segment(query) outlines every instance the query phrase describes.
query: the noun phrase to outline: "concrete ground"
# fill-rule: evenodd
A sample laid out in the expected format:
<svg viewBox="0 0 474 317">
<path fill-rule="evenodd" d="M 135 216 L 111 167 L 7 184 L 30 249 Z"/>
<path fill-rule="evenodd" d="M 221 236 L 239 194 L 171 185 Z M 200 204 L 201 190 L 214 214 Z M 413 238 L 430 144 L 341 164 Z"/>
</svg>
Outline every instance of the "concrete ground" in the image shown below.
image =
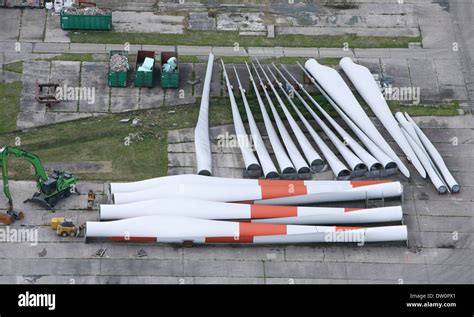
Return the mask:
<svg viewBox="0 0 474 317">
<path fill-rule="evenodd" d="M 255 8 L 249 7 L 228 7 L 215 14 L 209 16 L 199 8 L 192 5 L 187 8 L 185 3 L 179 5 L 181 10 L 187 9 L 180 15 L 176 15 L 176 10 L 170 14 L 149 12 L 140 12 L 142 7 L 135 11 L 115 11 L 113 15 L 113 25 L 114 31 L 123 32 L 154 32 L 174 34 L 181 34 L 187 29 L 205 31 L 238 31 L 242 34 L 261 35 L 266 36 L 268 25 L 273 25 L 277 34 L 333 35 L 352 34 L 367 36 L 416 36 L 420 36 L 420 26 L 417 15 L 417 10 L 436 11 L 443 9 L 435 3 L 406 4 L 402 5 L 392 4 L 360 3 L 357 8 L 341 10 L 314 4 L 271 4 L 269 9 L 255 12 Z M 11 19 L 6 19 L 1 22 L 13 29 L 20 28 L 19 41 L 29 41 L 63 42 L 67 41 L 59 26 L 59 17 L 43 10 L 0 9 L 0 15 L 7 15 L 13 13 Z M 189 12 L 189 19 L 185 18 Z"/>
<path fill-rule="evenodd" d="M 130 79 L 128 88 L 109 87 L 107 82 L 108 64 L 104 62 L 82 62 L 56 61 L 32 61 L 24 63 L 24 72 L 22 78 L 22 93 L 20 109 L 17 124 L 18 128 L 29 128 L 82 118 L 94 115 L 100 115 L 108 113 L 117 113 L 135 110 L 157 108 L 164 105 L 191 104 L 195 103 L 196 99 L 193 95 L 193 84 L 194 64 L 181 63 L 180 89 L 162 89 L 159 85 L 159 73 L 157 68 L 156 85 L 152 88 L 142 88 L 134 87 Z M 41 84 L 50 81 L 57 83 L 62 87 L 66 86 L 71 88 L 78 87 L 94 89 L 94 100 L 83 99 L 77 100 L 66 100 L 48 107 L 35 101 L 35 87 L 37 79 Z M 198 70 L 196 77 L 204 79 L 204 73 Z"/>
<path fill-rule="evenodd" d="M 69 43 L 70 41 L 69 37 L 68 36 L 68 32 L 61 29 L 59 18 L 59 16 L 50 14 L 48 14 L 47 17 L 46 21 L 46 25 L 44 35 L 44 42 L 63 43 Z"/>
<path fill-rule="evenodd" d="M 184 63 L 180 64 L 181 74 L 180 88 L 164 90 L 159 86 L 159 70 L 158 68 L 154 88 L 134 88 L 131 77 L 127 88 L 110 88 L 107 84 L 108 64 L 104 62 L 31 61 L 24 62 L 24 72 L 22 78 L 23 87 L 20 112 L 17 123 L 18 128 L 29 128 L 82 118 L 87 116 L 154 108 L 184 104 L 194 104 L 201 94 L 205 73 L 206 63 Z M 468 96 L 459 60 L 446 58 L 423 58 L 417 59 L 415 55 L 410 58 L 392 58 L 392 54 L 381 57 L 368 57 L 362 53 L 360 57 L 354 58 L 361 64 L 368 67 L 375 74 L 391 76 L 394 80 L 393 87 L 419 87 L 421 103 L 439 103 L 453 100 L 468 101 Z M 95 89 L 95 98 L 93 102 L 86 100 L 65 101 L 50 108 L 38 103 L 34 98 L 36 80 L 43 82 L 50 80 L 69 87 L 87 87 Z M 247 69 L 243 64 L 227 64 L 229 76 L 236 89 L 238 87 L 232 67 L 236 67 L 244 87 L 248 90 L 250 85 Z M 222 80 L 222 70 L 220 64 L 215 64 L 211 92 L 212 96 L 226 95 Z M 286 65 L 297 79 L 303 83 L 303 73 L 297 65 Z M 106 54 L 95 54 L 106 59 Z M 307 89 L 312 89 L 313 85 L 307 85 Z M 305 59 L 301 58 L 302 64 Z M 133 64 L 131 72 L 133 75 Z"/>
<path fill-rule="evenodd" d="M 2 18 L 0 25 L 3 31 L 0 35 L 0 41 L 17 40 L 21 42 L 34 42 L 69 43 L 68 32 L 61 29 L 59 16 L 45 10 L 37 9 L 27 9 L 25 10 L 0 8 L 0 15 Z M 156 15 L 151 12 L 131 12 L 117 11 L 113 13 L 113 27 L 115 32 L 151 32 L 175 34 L 181 34 L 184 30 L 184 16 L 162 15 Z"/>
<path fill-rule="evenodd" d="M 402 244 L 375 244 L 358 247 L 350 245 L 260 246 L 197 246 L 190 248 L 168 245 L 109 243 L 84 244 L 82 238 L 58 238 L 49 227 L 50 217 L 65 215 L 78 223 L 98 219 L 98 211 L 85 211 L 86 195 L 71 197 L 59 204 L 55 214 L 21 202 L 36 190 L 32 182 L 12 182 L 11 187 L 17 206 L 27 214 L 25 220 L 14 224 L 11 228 L 38 228 L 40 243 L 36 246 L 4 242 L 0 244 L 0 283 L 287 283 L 474 283 L 473 180 L 474 141 L 472 115 L 447 118 L 416 118 L 440 151 L 462 188 L 461 194 L 439 196 L 429 182 L 421 179 L 411 167 L 413 177 L 408 181 L 400 176 L 392 177 L 404 183 L 404 221 L 409 231 L 408 247 Z M 180 55 L 205 55 L 212 51 L 217 56 L 235 56 L 352 57 L 375 72 L 392 76 L 396 87 L 412 86 L 421 88 L 422 99 L 429 101 L 460 100 L 464 109 L 470 110 L 474 106 L 472 60 L 472 3 L 468 0 L 405 0 L 401 3 L 376 3 L 371 0 L 353 0 L 360 7 L 341 11 L 336 16 L 329 8 L 311 10 L 317 14 L 300 14 L 284 5 L 274 5 L 264 21 L 256 19 L 254 24 L 220 24 L 243 31 L 259 31 L 264 23 L 275 23 L 277 33 L 340 34 L 350 31 L 362 35 L 422 35 L 422 48 L 392 49 L 282 48 L 243 47 L 239 52 L 230 47 L 198 47 L 180 46 L 176 48 Z M 102 79 L 106 72 L 106 64 L 98 58 L 97 62 L 89 63 L 33 62 L 25 63 L 26 72 L 23 76 L 22 109 L 18 124 L 25 127 L 57 122 L 99 114 L 160 106 L 164 104 L 183 103 L 174 92 L 165 92 L 159 88 L 147 89 L 131 88 L 110 90 Z M 50 58 L 63 53 L 93 53 L 100 57 L 122 45 L 88 44 L 70 44 L 66 33 L 60 29 L 57 17 L 47 16 L 40 10 L 0 9 L 0 63 Z M 94 85 L 100 95 L 95 104 L 69 103 L 59 110 L 45 111 L 31 100 L 35 79 L 59 78 L 63 66 L 69 72 L 63 79 L 69 83 Z M 195 173 L 195 162 L 192 129 L 169 132 L 169 173 Z M 238 149 L 219 148 L 213 145 L 215 174 L 219 176 L 242 177 L 242 161 Z M 142 31 L 154 24 L 166 31 L 182 31 L 185 21 L 166 21 L 152 15 L 135 25 L 129 23 L 137 20 L 137 14 L 115 15 L 117 27 L 124 31 Z M 217 28 L 217 18 L 197 14 L 186 27 Z M 106 202 L 105 183 L 79 183 L 79 189 L 83 194 L 92 188 L 98 195 L 98 202 Z M 187 81 L 183 85 L 185 102 L 199 97 L 203 81 L 194 83 L 194 90 Z M 122 8 L 132 10 L 146 10 L 153 7 L 155 1 L 147 0 L 140 3 L 123 1 Z M 198 63 L 184 67 L 186 76 L 203 74 L 205 65 Z M 139 49 L 161 51 L 175 48 L 144 44 L 131 46 L 132 53 Z M 222 94 L 222 81 L 212 82 L 211 94 L 217 96 Z M 18 75 L 3 71 L 0 80 L 10 82 L 19 79 Z M 226 131 L 232 132 L 232 127 L 215 127 L 210 131 L 214 137 Z M 167 6 L 172 10 L 184 8 L 169 1 L 160 1 L 160 7 Z M 332 179 L 332 174 L 328 171 L 313 175 L 318 179 Z M 77 171 L 95 166 L 83 162 Z M 221 69 L 214 67 L 214 78 L 220 78 Z M 107 162 L 101 162 L 98 168 L 111 169 Z M 205 10 L 205 6 L 193 3 L 197 11 Z M 106 250 L 102 258 L 96 255 L 99 249 Z M 0 195 L 0 207 L 5 205 L 4 197 Z M 139 257 L 139 250 L 146 251 L 147 256 Z M 359 202 L 350 204 L 355 207 L 365 205 Z M 122 1 L 109 0 L 113 5 Z M 304 26 L 309 20 L 314 26 Z M 20 51 L 15 44 L 21 42 Z"/>
<path fill-rule="evenodd" d="M 272 56 L 313 57 L 320 58 L 349 56 L 370 67 L 373 72 L 389 75 L 395 79 L 394 87 L 411 87 L 420 88 L 422 100 L 435 103 L 450 100 L 459 100 L 464 110 L 471 110 L 473 106 L 472 42 L 465 30 L 469 30 L 472 13 L 464 7 L 469 5 L 468 1 L 435 2 L 425 1 L 405 1 L 401 4 L 376 4 L 370 1 L 357 0 L 358 9 L 339 10 L 336 18 L 330 18 L 335 9 L 321 6 L 312 11 L 301 5 L 290 7 L 283 5 L 275 5 L 271 7 L 272 14 L 282 14 L 291 20 L 290 24 L 281 21 L 281 27 L 296 27 L 310 30 L 309 24 L 327 31 L 353 29 L 363 25 L 370 29 L 384 30 L 382 35 L 394 35 L 390 27 L 405 30 L 415 26 L 422 34 L 423 48 L 391 49 L 354 49 L 344 50 L 340 48 L 270 48 L 248 47 L 236 51 L 231 47 L 193 47 L 185 46 L 171 47 L 156 45 L 132 45 L 131 53 L 141 49 L 160 51 L 176 49 L 180 55 L 205 55 L 211 51 L 217 56 L 255 56 L 259 57 Z M 21 60 L 29 60 L 54 56 L 61 53 L 86 53 L 105 54 L 112 49 L 122 49 L 122 45 L 88 44 L 69 44 L 66 33 L 60 29 L 57 16 L 45 15 L 43 10 L 0 9 L 0 13 L 7 18 L 0 20 L 0 28 L 7 31 L 0 34 L 0 63 L 9 63 Z M 131 12 L 117 12 L 115 16 L 117 27 L 124 31 L 156 30 L 151 25 L 164 32 L 171 31 L 161 24 L 179 26 L 182 21 L 182 16 L 154 15 L 148 12 L 137 13 Z M 239 29 L 238 23 L 246 23 L 253 21 L 260 23 L 268 23 L 267 19 L 261 19 L 253 13 L 247 21 L 238 15 L 233 22 L 228 19 L 221 25 L 231 29 Z M 74 118 L 76 114 L 70 113 L 66 115 L 41 113 L 39 125 Z M 117 109 L 122 110 L 138 109 L 150 107 L 146 96 L 144 106 L 132 104 L 125 107 L 118 102 Z M 211 27 L 202 12 L 197 15 L 200 24 Z M 2 72 L 1 82 L 14 80 L 14 75 Z M 88 112 L 104 112 L 102 105 L 90 108 Z M 41 42 L 41 28 L 34 28 L 35 25 L 45 26 L 44 42 Z M 156 91 L 158 97 L 153 98 L 154 104 L 159 105 L 162 92 Z M 19 121 L 19 126 L 35 116 L 25 113 L 25 120 Z M 258 31 L 260 27 L 249 24 L 247 28 L 251 31 Z M 163 100 L 172 100 L 171 104 L 175 104 L 173 96 L 164 96 Z M 194 99 L 188 94 L 185 103 Z M 106 104 L 108 96 L 103 96 L 102 101 Z M 19 51 L 15 41 L 21 42 Z M 25 126 L 35 126 L 39 123 L 26 124 Z M 303 12 L 314 12 L 308 16 Z M 186 84 L 183 89 L 190 90 Z"/>
<path fill-rule="evenodd" d="M 0 9 L 0 15 L 2 18 L 0 24 L 2 31 L 0 34 L 0 41 L 14 41 L 18 40 L 20 30 L 21 14 L 21 10 Z"/>
<path fill-rule="evenodd" d="M 451 13 L 453 17 L 452 21 L 455 38 L 455 43 L 458 44 L 461 55 L 461 64 L 469 97 L 472 101 L 474 97 L 474 43 L 471 32 L 469 30 L 472 25 L 473 17 L 472 3 L 468 1 L 451 1 L 450 3 Z"/>
<path fill-rule="evenodd" d="M 124 12 L 118 11 L 113 13 L 113 28 L 115 32 L 153 32 L 169 34 L 182 34 L 184 30 L 184 16 L 156 15 L 150 12 Z"/>
<path fill-rule="evenodd" d="M 25 284 L 42 283 L 169 283 L 173 284 L 230 283 L 286 284 L 297 283 L 387 283 L 391 284 L 412 283 L 474 283 L 474 222 L 472 197 L 474 193 L 473 173 L 474 149 L 473 121 L 471 116 L 445 118 L 433 117 L 416 118 L 420 125 L 439 150 L 462 187 L 461 194 L 439 196 L 431 184 L 417 177 L 414 169 L 410 166 L 413 177 L 409 182 L 400 176 L 393 179 L 400 179 L 404 185 L 404 222 L 408 227 L 409 236 L 408 247 L 402 243 L 383 244 L 379 243 L 362 246 L 327 244 L 280 246 L 243 246 L 209 245 L 184 248 L 180 246 L 134 243 L 111 243 L 107 242 L 84 244 L 82 238 L 59 238 L 49 227 L 50 218 L 54 216 L 70 216 L 77 224 L 98 218 L 97 205 L 94 211 L 86 211 L 86 195 L 72 196 L 59 204 L 54 214 L 32 205 L 20 203 L 35 191 L 35 185 L 31 182 L 11 182 L 11 189 L 18 208 L 26 212 L 26 219 L 16 223 L 10 228 L 38 228 L 39 244 L 33 247 L 28 243 L 0 243 L 0 263 L 4 269 L 0 273 L 0 283 L 16 283 Z M 179 146 L 187 153 L 192 152 L 187 133 L 170 132 L 170 161 Z M 78 189 L 84 194 L 91 188 L 98 194 L 97 203 L 106 202 L 105 184 L 79 182 Z M 233 176 L 232 167 L 227 164 L 230 160 L 220 155 L 216 156 L 222 164 L 215 174 L 225 176 Z M 328 173 L 314 175 L 316 179 L 329 178 Z M 236 151 L 229 150 L 230 156 L 240 160 Z M 0 205 L 4 206 L 7 201 L 0 195 Z M 95 254 L 101 249 L 106 251 L 102 257 Z M 353 202 L 352 206 L 363 206 L 361 202 Z M 387 201 L 386 204 L 399 204 L 399 201 Z M 458 143 L 453 144 L 452 137 L 458 137 Z M 140 250 L 146 251 L 146 256 L 139 256 Z M 213 133 L 225 129 L 216 127 Z M 195 169 L 192 161 L 188 168 Z M 171 165 L 170 172 L 177 171 Z M 176 138 L 181 135 L 181 142 Z"/>
<path fill-rule="evenodd" d="M 19 37 L 19 42 L 43 42 L 44 36 L 44 28 L 46 16 L 46 11 L 42 10 L 23 10 L 21 20 L 21 27 Z"/>
</svg>

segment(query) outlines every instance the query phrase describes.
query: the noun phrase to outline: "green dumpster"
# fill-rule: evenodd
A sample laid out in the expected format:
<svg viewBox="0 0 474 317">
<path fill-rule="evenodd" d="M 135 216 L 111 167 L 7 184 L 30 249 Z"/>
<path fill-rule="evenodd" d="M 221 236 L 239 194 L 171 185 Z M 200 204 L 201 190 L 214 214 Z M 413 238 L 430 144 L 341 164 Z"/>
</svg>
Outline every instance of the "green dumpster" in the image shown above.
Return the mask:
<svg viewBox="0 0 474 317">
<path fill-rule="evenodd" d="M 138 51 L 135 66 L 135 70 L 134 83 L 135 87 L 149 87 L 149 88 L 153 87 L 154 81 L 154 72 L 155 56 L 155 52 L 151 51 Z"/>
<path fill-rule="evenodd" d="M 161 67 L 160 86 L 163 88 L 178 88 L 180 79 L 179 70 L 179 64 L 178 59 L 177 61 L 178 56 L 176 52 L 161 52 Z M 172 57 L 176 64 L 171 67 L 169 62 Z"/>
<path fill-rule="evenodd" d="M 112 26 L 112 11 L 109 9 L 87 8 L 77 8 L 65 8 L 61 10 L 60 15 L 60 25 L 63 30 L 111 30 Z"/>
<path fill-rule="evenodd" d="M 110 51 L 109 58 L 108 86 L 113 87 L 127 87 L 127 79 L 129 67 L 128 62 L 128 51 L 112 50 L 114 51 Z"/>
</svg>

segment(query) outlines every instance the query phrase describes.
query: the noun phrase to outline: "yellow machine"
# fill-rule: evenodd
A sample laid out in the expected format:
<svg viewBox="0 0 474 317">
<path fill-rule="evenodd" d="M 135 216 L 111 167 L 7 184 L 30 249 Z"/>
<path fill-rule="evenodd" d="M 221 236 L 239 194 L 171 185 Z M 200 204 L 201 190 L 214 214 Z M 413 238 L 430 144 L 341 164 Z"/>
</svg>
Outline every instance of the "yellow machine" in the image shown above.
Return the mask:
<svg viewBox="0 0 474 317">
<path fill-rule="evenodd" d="M 78 228 L 75 226 L 71 219 L 69 219 L 62 217 L 55 217 L 51 219 L 51 228 L 56 231 L 57 235 L 60 236 L 64 237 L 69 236 L 75 236 L 77 233 Z"/>
<path fill-rule="evenodd" d="M 94 192 L 91 190 L 89 190 L 88 195 L 88 199 L 87 208 L 88 210 L 92 210 L 93 209 L 96 196 Z"/>
</svg>

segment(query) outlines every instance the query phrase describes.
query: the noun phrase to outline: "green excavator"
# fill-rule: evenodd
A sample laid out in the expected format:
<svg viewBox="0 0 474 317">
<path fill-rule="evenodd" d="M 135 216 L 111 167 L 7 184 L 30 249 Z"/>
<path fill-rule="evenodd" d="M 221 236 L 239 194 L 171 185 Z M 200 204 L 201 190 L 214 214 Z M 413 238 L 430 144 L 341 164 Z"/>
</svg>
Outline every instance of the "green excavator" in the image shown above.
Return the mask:
<svg viewBox="0 0 474 317">
<path fill-rule="evenodd" d="M 8 147 L 0 148 L 0 165 L 2 173 L 3 183 L 3 191 L 8 200 L 8 207 L 6 215 L 1 215 L 0 222 L 8 224 L 23 218 L 23 213 L 15 211 L 13 207 L 13 202 L 9 187 L 8 166 L 8 159 L 9 155 L 13 155 L 17 157 L 25 159 L 33 165 L 35 171 L 35 175 L 38 192 L 34 193 L 33 197 L 26 200 L 25 202 L 33 202 L 41 205 L 54 211 L 54 207 L 61 198 L 70 196 L 71 193 L 79 194 L 76 188 L 76 179 L 72 174 L 62 171 L 55 171 L 49 175 L 45 171 L 40 159 L 36 154 L 30 153 L 19 148 L 6 146 Z"/>
</svg>

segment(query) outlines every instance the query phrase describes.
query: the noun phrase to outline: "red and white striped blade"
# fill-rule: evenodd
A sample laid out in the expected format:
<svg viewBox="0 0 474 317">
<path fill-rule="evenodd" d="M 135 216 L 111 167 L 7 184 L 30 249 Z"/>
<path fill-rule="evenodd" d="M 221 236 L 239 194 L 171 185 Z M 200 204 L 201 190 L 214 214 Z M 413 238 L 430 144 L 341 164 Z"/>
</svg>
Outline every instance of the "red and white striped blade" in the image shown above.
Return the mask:
<svg viewBox="0 0 474 317">
<path fill-rule="evenodd" d="M 121 192 L 113 194 L 113 199 L 115 204 L 122 204 L 161 198 L 189 198 L 213 201 L 228 202 L 250 201 L 257 200 L 270 200 L 287 197 L 317 195 L 319 200 L 322 193 L 330 193 L 331 200 L 325 201 L 340 201 L 349 200 L 345 196 L 354 197 L 350 194 L 346 196 L 346 193 L 359 192 L 357 199 L 365 199 L 366 196 L 370 198 L 393 197 L 400 196 L 402 192 L 401 182 L 381 181 L 375 183 L 367 181 L 362 181 L 362 183 L 346 182 L 337 183 L 332 182 L 325 185 L 299 185 L 295 186 L 282 183 L 282 185 L 231 185 L 201 184 L 194 183 L 186 184 L 173 184 L 163 185 L 146 190 L 134 192 Z M 288 204 L 283 200 L 276 204 L 283 205 Z M 299 201 L 299 199 L 293 199 L 292 201 Z"/>
<path fill-rule="evenodd" d="M 233 242 L 248 243 L 278 243 L 337 242 L 366 242 L 389 241 L 402 241 L 407 239 L 407 231 L 405 226 L 369 227 L 371 228 L 353 227 L 323 226 L 307 226 L 276 224 L 265 224 L 207 220 L 191 218 L 160 215 L 156 216 L 139 217 L 107 222 L 87 222 L 86 238 L 106 238 L 129 241 L 136 240 L 153 240 L 159 242 L 174 242 L 193 241 L 197 243 L 229 243 Z M 348 239 L 353 236 L 364 241 L 357 241 Z"/>
<path fill-rule="evenodd" d="M 326 207 L 307 207 L 260 205 L 215 202 L 192 199 L 156 199 L 126 204 L 112 205 L 100 205 L 100 220 L 112 220 L 146 216 L 161 215 L 182 216 L 203 219 L 225 220 L 244 219 L 253 219 L 253 222 L 295 224 L 323 224 L 358 223 L 400 221 L 402 217 L 402 210 L 400 206 L 375 208 L 370 209 Z"/>
<path fill-rule="evenodd" d="M 392 182 L 389 180 L 373 180 L 351 181 L 342 181 L 344 180 L 330 181 L 280 180 L 266 180 L 240 179 L 234 178 L 212 177 L 190 174 L 186 174 L 182 175 L 167 176 L 134 182 L 120 183 L 110 183 L 110 189 L 112 194 L 118 193 L 135 192 L 152 189 L 155 187 L 160 187 L 164 185 L 177 184 L 199 184 L 223 186 L 231 185 L 232 186 L 238 185 L 247 186 L 260 186 L 263 188 L 270 186 L 295 187 L 303 186 L 320 187 L 335 186 L 333 187 L 341 190 L 345 189 L 388 182 Z"/>
</svg>

